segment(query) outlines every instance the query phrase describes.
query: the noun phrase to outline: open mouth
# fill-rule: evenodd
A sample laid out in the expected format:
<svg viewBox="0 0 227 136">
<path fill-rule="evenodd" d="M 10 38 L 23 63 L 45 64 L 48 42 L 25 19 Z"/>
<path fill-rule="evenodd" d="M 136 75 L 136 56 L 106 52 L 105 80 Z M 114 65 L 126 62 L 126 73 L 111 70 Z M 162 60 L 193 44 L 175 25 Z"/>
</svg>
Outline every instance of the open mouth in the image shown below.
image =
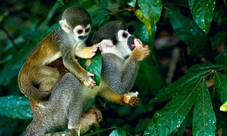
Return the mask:
<svg viewBox="0 0 227 136">
<path fill-rule="evenodd" d="M 134 41 L 135 37 L 134 36 L 130 36 L 128 39 L 128 45 L 131 51 L 132 50 L 135 48 L 135 45 Z"/>
<path fill-rule="evenodd" d="M 135 46 L 134 40 L 129 46 L 130 50 L 132 50 L 136 47 Z"/>
</svg>

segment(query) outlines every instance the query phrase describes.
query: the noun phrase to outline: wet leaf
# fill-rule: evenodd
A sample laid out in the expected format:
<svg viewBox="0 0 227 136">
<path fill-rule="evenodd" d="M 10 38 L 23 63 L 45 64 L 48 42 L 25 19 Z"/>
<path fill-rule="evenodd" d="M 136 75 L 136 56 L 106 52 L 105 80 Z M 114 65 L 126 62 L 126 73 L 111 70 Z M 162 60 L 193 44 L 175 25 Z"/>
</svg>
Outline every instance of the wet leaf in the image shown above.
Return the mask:
<svg viewBox="0 0 227 136">
<path fill-rule="evenodd" d="M 192 14 L 192 16 L 193 18 L 198 25 L 206 34 L 208 33 L 210 28 L 210 24 L 213 19 L 213 15 L 216 2 L 214 1 L 216 0 L 190 0 L 188 1 L 189 3 L 190 10 Z"/>
<path fill-rule="evenodd" d="M 150 36 L 151 34 L 152 36 L 152 23 L 145 17 L 144 16 L 142 13 L 142 11 L 138 9 L 139 10 L 136 10 L 135 14 L 138 19 L 146 26 L 146 29 Z"/>
<path fill-rule="evenodd" d="M 109 136 L 126 136 L 126 131 L 125 131 L 122 129 L 116 129 L 112 131 Z"/>
<path fill-rule="evenodd" d="M 146 19 L 147 19 L 151 22 L 153 23 L 157 23 L 161 15 L 162 7 L 162 1 L 160 0 L 138 0 L 138 5 L 140 8 L 142 12 Z"/>
<path fill-rule="evenodd" d="M 216 90 L 219 97 L 222 103 L 226 102 L 227 100 L 227 77 L 222 74 L 218 72 L 215 72 L 215 78 L 214 76 Z"/>
<path fill-rule="evenodd" d="M 93 58 L 89 59 L 81 59 L 80 62 L 81 66 L 91 73 L 95 75 L 93 78 L 96 82 L 97 85 L 99 85 L 101 78 L 102 63 L 102 59 L 101 52 L 97 52 L 97 53 Z"/>
<path fill-rule="evenodd" d="M 156 102 L 161 102 L 169 99 L 174 97 L 183 90 L 185 90 L 186 86 L 191 85 L 192 81 L 199 79 L 210 72 L 212 70 L 211 68 L 215 67 L 215 66 L 220 68 L 220 66 L 212 65 L 209 68 L 207 65 L 201 64 L 199 64 L 192 67 L 186 72 L 187 74 L 183 76 L 179 79 L 173 83 L 170 84 L 170 85 L 163 87 L 155 97 L 150 101 L 148 105 L 149 105 Z M 197 70 L 200 69 L 201 69 L 201 71 Z"/>
<path fill-rule="evenodd" d="M 209 135 L 211 136 L 215 136 L 216 124 L 216 118 L 213 109 L 209 92 L 208 87 L 207 87 L 205 78 L 203 78 L 198 84 L 197 91 L 198 93 L 197 100 L 194 107 L 193 114 L 193 125 L 192 129 L 193 133 L 193 136 L 200 136 L 204 135 L 205 136 Z"/>
<path fill-rule="evenodd" d="M 170 134 L 181 125 L 188 113 L 191 109 L 195 102 L 197 97 L 198 97 L 198 84 L 200 81 L 200 79 L 195 79 L 189 83 L 175 96 L 173 98 L 163 109 L 157 112 L 156 113 L 153 118 L 149 121 L 148 125 L 144 133 L 144 136 L 151 136 L 149 135 L 156 136 L 166 136 Z"/>
<path fill-rule="evenodd" d="M 25 119 L 29 119 L 33 117 L 33 114 L 30 107 L 30 104 L 27 98 L 25 97 L 18 96 L 14 96 L 10 95 L 12 96 L 2 97 L 0 99 L 0 104 L 1 102 L 0 109 L 0 114 L 8 117 L 14 118 Z"/>
<path fill-rule="evenodd" d="M 195 22 L 184 16 L 178 12 L 174 11 L 176 10 L 167 9 L 169 12 L 169 19 L 172 26 L 178 37 L 194 52 L 198 55 L 198 56 L 203 57 L 212 62 L 214 62 L 215 61 L 213 55 L 211 44 L 209 39 L 207 35 L 199 28 Z"/>
</svg>

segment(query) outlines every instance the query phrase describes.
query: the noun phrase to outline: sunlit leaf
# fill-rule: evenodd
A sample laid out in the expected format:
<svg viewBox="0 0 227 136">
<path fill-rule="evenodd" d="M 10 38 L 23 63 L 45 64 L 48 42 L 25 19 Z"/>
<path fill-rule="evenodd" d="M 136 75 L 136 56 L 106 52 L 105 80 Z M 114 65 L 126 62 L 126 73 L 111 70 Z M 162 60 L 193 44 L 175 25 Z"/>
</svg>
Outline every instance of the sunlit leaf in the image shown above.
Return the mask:
<svg viewBox="0 0 227 136">
<path fill-rule="evenodd" d="M 135 7 L 136 5 L 136 1 L 138 0 L 130 0 L 127 4 L 132 7 Z"/>
<path fill-rule="evenodd" d="M 149 35 L 152 35 L 152 23 L 145 17 L 144 16 L 141 10 L 139 10 L 139 9 L 135 11 L 135 14 L 138 19 L 142 22 L 143 22 L 143 23 L 146 27 L 147 32 L 148 30 Z"/>
<path fill-rule="evenodd" d="M 213 18 L 213 14 L 216 2 L 215 0 L 190 0 L 188 1 L 189 3 L 190 10 L 192 14 L 192 16 L 193 18 L 198 25 L 206 34 L 208 33 L 210 28 L 210 24 Z"/>
<path fill-rule="evenodd" d="M 162 7 L 162 1 L 160 0 L 138 0 L 138 5 L 140 8 L 142 12 L 146 19 L 147 19 L 151 22 L 154 23 L 158 22 L 159 19 L 161 15 Z"/>
<path fill-rule="evenodd" d="M 215 87 L 218 95 L 222 103 L 226 102 L 227 100 L 227 77 L 222 74 L 218 72 L 215 72 L 215 78 L 214 76 L 215 83 Z"/>
<path fill-rule="evenodd" d="M 214 62 L 214 59 L 211 44 L 209 39 L 207 35 L 199 28 L 195 22 L 184 16 L 178 12 L 174 11 L 175 10 L 168 9 L 169 13 L 169 19 L 172 26 L 177 35 L 190 49 L 198 55 L 198 56 L 203 57 L 212 62 Z"/>
<path fill-rule="evenodd" d="M 184 120 L 188 113 L 191 109 L 195 102 L 197 97 L 198 97 L 198 84 L 200 81 L 200 79 L 195 79 L 189 83 L 175 96 L 173 98 L 164 108 L 157 112 L 156 112 L 154 116 L 150 121 L 144 133 L 145 136 L 167 136 L 173 132 L 178 127 L 179 127 Z"/>
<path fill-rule="evenodd" d="M 63 5 L 64 5 L 64 4 L 63 0 L 58 0 L 59 3 Z"/>
<path fill-rule="evenodd" d="M 89 59 L 81 59 L 80 62 L 81 66 L 91 73 L 95 75 L 93 78 L 96 82 L 97 85 L 99 85 L 101 78 L 102 63 L 102 59 L 101 52 L 97 52 L 97 53 L 93 58 Z"/>
<path fill-rule="evenodd" d="M 125 131 L 121 129 L 116 129 L 112 131 L 109 136 L 126 136 L 126 131 Z"/>
<path fill-rule="evenodd" d="M 0 100 L 0 114 L 8 117 L 14 118 L 25 119 L 29 119 L 33 117 L 33 114 L 30 107 L 30 104 L 27 98 L 19 96 L 9 96 L 5 97 L 1 97 Z"/>
<path fill-rule="evenodd" d="M 227 102 L 226 102 L 220 106 L 220 111 L 227 112 Z"/>
<path fill-rule="evenodd" d="M 215 136 L 215 132 L 216 128 L 215 123 L 216 125 L 216 118 L 213 109 L 209 92 L 208 87 L 207 87 L 205 78 L 203 78 L 198 84 L 197 90 L 198 94 L 198 96 L 194 107 L 193 114 L 193 126 L 192 128 L 193 132 L 193 136 L 206 136 L 208 135 Z"/>
</svg>

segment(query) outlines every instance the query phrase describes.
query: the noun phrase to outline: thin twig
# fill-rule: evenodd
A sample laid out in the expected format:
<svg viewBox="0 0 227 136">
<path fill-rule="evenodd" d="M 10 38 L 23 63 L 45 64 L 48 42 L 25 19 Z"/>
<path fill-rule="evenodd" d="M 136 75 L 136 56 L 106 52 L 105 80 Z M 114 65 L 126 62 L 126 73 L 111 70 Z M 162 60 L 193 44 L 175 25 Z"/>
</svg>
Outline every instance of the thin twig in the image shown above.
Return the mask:
<svg viewBox="0 0 227 136">
<path fill-rule="evenodd" d="M 126 8 L 118 10 L 114 10 L 109 14 L 112 15 L 120 12 L 127 11 L 135 11 L 135 8 L 129 7 L 130 8 Z"/>
</svg>

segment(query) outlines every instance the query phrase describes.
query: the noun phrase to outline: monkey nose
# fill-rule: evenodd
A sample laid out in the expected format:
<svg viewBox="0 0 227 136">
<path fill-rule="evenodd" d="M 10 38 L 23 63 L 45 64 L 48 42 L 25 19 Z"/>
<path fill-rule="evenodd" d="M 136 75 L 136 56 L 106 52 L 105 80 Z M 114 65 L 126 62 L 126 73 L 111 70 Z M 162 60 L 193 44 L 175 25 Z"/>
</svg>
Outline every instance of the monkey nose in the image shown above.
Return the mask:
<svg viewBox="0 0 227 136">
<path fill-rule="evenodd" d="M 86 39 L 88 35 L 84 35 L 82 36 L 78 36 L 79 39 L 82 40 Z"/>
</svg>

